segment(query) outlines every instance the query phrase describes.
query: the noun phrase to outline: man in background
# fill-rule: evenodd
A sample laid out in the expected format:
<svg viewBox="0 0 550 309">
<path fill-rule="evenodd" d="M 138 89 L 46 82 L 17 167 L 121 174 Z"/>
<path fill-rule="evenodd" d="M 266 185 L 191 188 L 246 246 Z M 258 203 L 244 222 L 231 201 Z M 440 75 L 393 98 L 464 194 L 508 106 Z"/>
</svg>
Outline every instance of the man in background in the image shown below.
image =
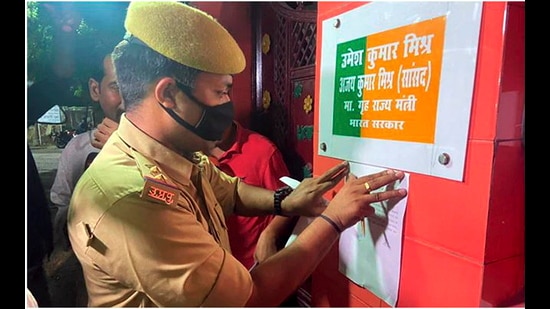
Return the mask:
<svg viewBox="0 0 550 309">
<path fill-rule="evenodd" d="M 66 230 L 66 212 L 71 198 L 74 187 L 87 166 L 91 163 L 91 159 L 99 152 L 102 144 L 118 126 L 119 118 L 123 111 L 121 99 L 118 88 L 109 49 L 97 54 L 95 60 L 97 67 L 94 74 L 88 80 L 89 94 L 92 100 L 100 105 L 104 115 L 109 121 L 103 123 L 101 128 L 84 132 L 72 138 L 62 152 L 60 158 L 56 176 L 50 191 L 50 199 L 54 206 L 58 208 L 55 223 L 56 232 L 60 227 Z M 69 245 L 66 233 L 64 233 L 63 241 L 66 246 Z M 102 140 L 96 135 L 100 133 L 106 138 Z M 111 126 L 105 126 L 107 122 Z"/>
<path fill-rule="evenodd" d="M 89 79 L 88 84 L 90 98 L 99 105 L 105 117 L 97 129 L 87 131 L 72 138 L 62 152 L 59 160 L 57 173 L 50 191 L 50 199 L 53 205 L 57 210 L 54 222 L 54 235 L 55 249 L 51 263 L 48 268 L 50 275 L 50 287 L 53 306 L 68 307 L 76 306 L 82 307 L 87 305 L 87 295 L 81 267 L 70 246 L 67 231 L 67 211 L 74 187 L 82 174 L 98 153 L 108 137 L 118 126 L 118 122 L 123 110 L 110 53 L 111 48 L 105 48 L 94 54 L 96 68 Z"/>
<path fill-rule="evenodd" d="M 258 133 L 243 127 L 240 123 L 234 121 L 224 134 L 221 142 L 208 154 L 216 166 L 229 175 L 237 177 L 248 184 L 273 190 L 286 186 L 279 179 L 283 176 L 288 176 L 289 172 L 286 166 L 280 151 L 270 140 Z M 265 242 L 261 243 L 260 259 L 264 259 L 276 252 L 282 242 L 284 243 L 290 234 L 297 220 L 297 217 L 286 217 L 271 215 L 252 217 L 233 215 L 226 219 L 232 253 L 248 270 L 254 265 L 256 246 L 261 234 L 274 218 L 281 223 L 281 238 L 264 238 Z"/>
<path fill-rule="evenodd" d="M 274 143 L 264 136 L 254 131 L 243 127 L 238 121 L 234 121 L 225 132 L 220 143 L 210 151 L 209 157 L 216 166 L 229 175 L 238 177 L 244 182 L 248 184 L 269 189 L 274 191 L 286 185 L 279 180 L 284 176 L 288 176 L 289 172 L 281 153 Z M 271 256 L 284 247 L 299 217 L 298 216 L 290 217 L 271 215 L 252 217 L 242 216 L 233 214 L 226 219 L 232 253 L 247 269 L 251 268 Z M 281 306 L 297 306 L 294 294 L 285 301 Z"/>
</svg>

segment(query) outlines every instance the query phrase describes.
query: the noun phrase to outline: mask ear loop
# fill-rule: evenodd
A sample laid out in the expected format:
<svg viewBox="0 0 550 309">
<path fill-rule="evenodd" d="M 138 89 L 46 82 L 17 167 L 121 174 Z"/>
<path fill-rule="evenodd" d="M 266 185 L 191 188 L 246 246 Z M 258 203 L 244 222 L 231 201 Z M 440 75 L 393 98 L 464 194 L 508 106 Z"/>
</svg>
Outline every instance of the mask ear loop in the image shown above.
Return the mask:
<svg viewBox="0 0 550 309">
<path fill-rule="evenodd" d="M 159 102 L 158 102 L 161 107 L 173 118 L 176 122 L 189 130 L 194 131 L 200 124 L 204 118 L 204 108 L 200 119 L 198 123 L 194 126 L 190 124 L 183 119 L 178 115 L 171 109 L 167 108 Z"/>
<path fill-rule="evenodd" d="M 189 97 L 195 103 L 203 108 L 206 107 L 208 106 L 202 102 L 192 94 L 192 88 L 183 84 L 176 80 L 175 79 L 177 87 Z"/>
<path fill-rule="evenodd" d="M 176 83 L 176 86 L 189 98 L 197 105 L 202 109 L 201 117 L 197 123 L 194 127 L 196 128 L 197 127 L 201 124 L 205 117 L 206 113 L 206 109 L 207 105 L 203 103 L 195 97 L 192 93 L 192 88 L 188 86 L 184 85 L 175 79 L 174 79 Z M 173 118 L 174 116 L 180 119 L 182 118 L 178 116 L 172 111 L 171 111 L 174 115 L 171 114 Z M 182 121 L 184 121 L 183 118 Z"/>
</svg>

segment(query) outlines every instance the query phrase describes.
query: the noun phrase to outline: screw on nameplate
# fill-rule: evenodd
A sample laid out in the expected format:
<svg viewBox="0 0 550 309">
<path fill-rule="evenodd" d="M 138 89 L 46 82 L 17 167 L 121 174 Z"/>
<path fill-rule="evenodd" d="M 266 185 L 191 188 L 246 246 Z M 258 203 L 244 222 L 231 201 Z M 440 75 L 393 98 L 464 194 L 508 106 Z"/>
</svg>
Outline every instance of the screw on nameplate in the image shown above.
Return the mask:
<svg viewBox="0 0 550 309">
<path fill-rule="evenodd" d="M 438 156 L 438 162 L 443 165 L 447 165 L 449 164 L 451 159 L 450 155 L 446 153 L 443 153 Z"/>
</svg>

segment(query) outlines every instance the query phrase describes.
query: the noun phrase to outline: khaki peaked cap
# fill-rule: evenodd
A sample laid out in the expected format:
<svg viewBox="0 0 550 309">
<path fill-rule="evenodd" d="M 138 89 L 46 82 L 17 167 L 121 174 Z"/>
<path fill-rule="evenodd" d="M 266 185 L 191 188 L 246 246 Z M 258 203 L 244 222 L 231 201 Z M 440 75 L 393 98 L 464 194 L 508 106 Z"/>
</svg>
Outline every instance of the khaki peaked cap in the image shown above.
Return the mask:
<svg viewBox="0 0 550 309">
<path fill-rule="evenodd" d="M 235 40 L 223 26 L 216 21 L 213 17 L 202 11 L 184 4 L 173 1 L 145 2 L 140 1 L 134 1 L 129 4 L 124 25 L 128 32 L 143 42 L 152 49 L 165 56 L 177 62 L 202 71 L 218 74 L 234 74 L 242 72 L 246 65 L 244 54 Z"/>
</svg>

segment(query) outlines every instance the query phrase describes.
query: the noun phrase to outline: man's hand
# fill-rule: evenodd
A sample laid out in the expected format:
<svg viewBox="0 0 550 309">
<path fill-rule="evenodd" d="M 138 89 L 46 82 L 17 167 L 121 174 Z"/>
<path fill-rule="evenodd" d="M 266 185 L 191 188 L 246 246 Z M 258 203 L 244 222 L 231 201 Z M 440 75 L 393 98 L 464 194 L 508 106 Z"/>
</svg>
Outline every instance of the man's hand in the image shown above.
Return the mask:
<svg viewBox="0 0 550 309">
<path fill-rule="evenodd" d="M 290 217 L 276 216 L 272 220 L 260 235 L 259 239 L 258 239 L 254 256 L 255 261 L 262 262 L 269 257 L 275 254 L 285 246 L 299 218 L 300 217 Z"/>
<path fill-rule="evenodd" d="M 353 225 L 364 218 L 373 215 L 375 210 L 370 204 L 384 201 L 395 198 L 399 199 L 407 195 L 407 190 L 403 189 L 390 189 L 380 192 L 370 192 L 402 179 L 405 175 L 402 171 L 386 170 L 381 172 L 359 177 L 359 178 L 350 173 L 344 185 L 332 199 L 323 214 L 331 219 L 342 231 Z"/>
<path fill-rule="evenodd" d="M 99 149 L 101 149 L 111 135 L 118 127 L 118 123 L 108 118 L 104 118 L 103 120 L 97 127 L 93 134 L 92 145 L 93 146 Z"/>
<path fill-rule="evenodd" d="M 254 261 L 262 263 L 264 260 L 278 252 L 277 243 L 277 237 L 271 233 L 264 231 L 260 235 L 256 247 L 254 254 Z"/>
<path fill-rule="evenodd" d="M 296 215 L 312 217 L 317 216 L 323 212 L 327 205 L 326 201 L 323 197 L 323 195 L 338 184 L 349 172 L 349 163 L 346 161 L 343 162 L 333 167 L 318 177 L 304 179 L 293 192 L 284 199 L 282 203 L 283 214 L 288 215 Z"/>
</svg>

